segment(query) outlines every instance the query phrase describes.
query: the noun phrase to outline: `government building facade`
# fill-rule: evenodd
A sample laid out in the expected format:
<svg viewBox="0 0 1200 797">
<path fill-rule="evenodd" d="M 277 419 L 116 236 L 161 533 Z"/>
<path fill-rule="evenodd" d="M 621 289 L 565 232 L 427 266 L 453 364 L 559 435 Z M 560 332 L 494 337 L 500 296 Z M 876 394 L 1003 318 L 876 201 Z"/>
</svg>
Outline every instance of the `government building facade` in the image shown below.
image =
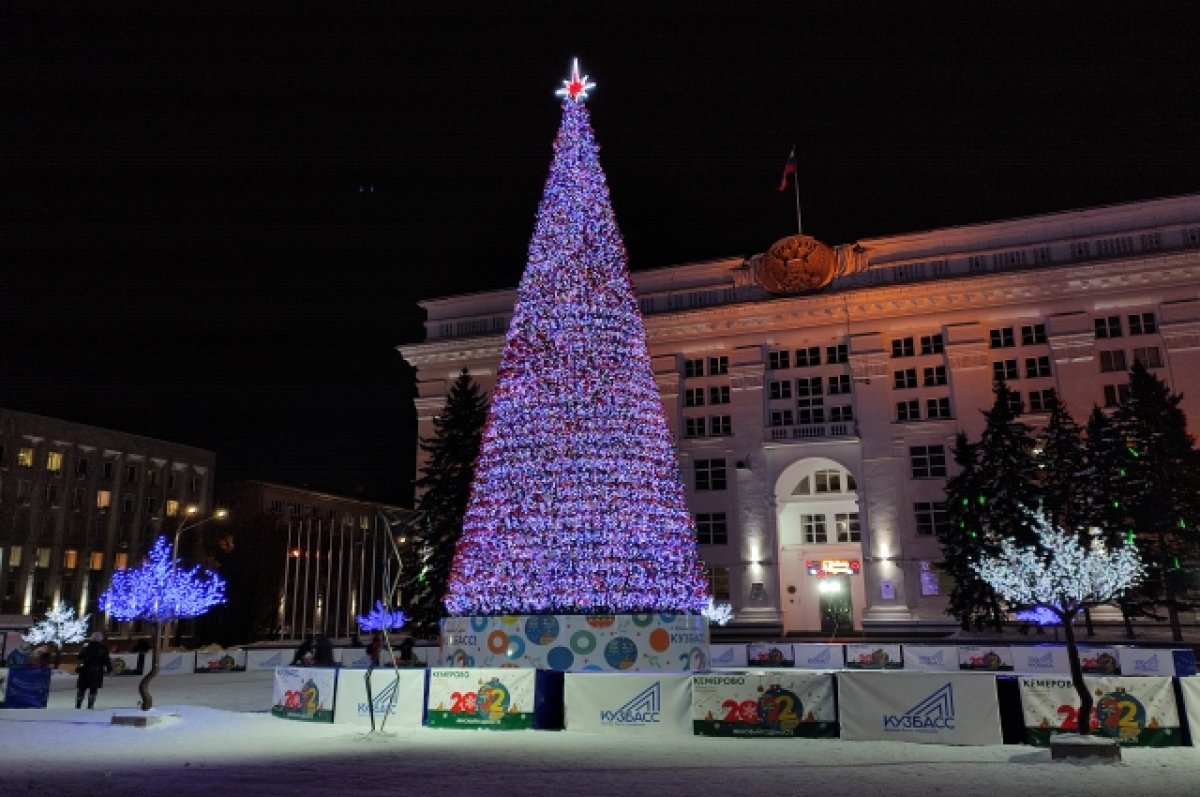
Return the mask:
<svg viewBox="0 0 1200 797">
<path fill-rule="evenodd" d="M 941 558 L 936 532 L 947 520 L 943 497 L 957 432 L 978 439 L 999 378 L 1020 396 L 1022 420 L 1036 428 L 1046 422 L 1051 397 L 1060 398 L 1081 424 L 1095 406 L 1116 407 L 1126 389 L 1129 368 L 1137 358 L 1182 398 L 1194 434 L 1200 421 L 1200 194 L 826 245 L 806 235 L 782 239 L 752 258 L 721 259 L 633 273 L 659 390 L 677 442 L 680 468 L 714 596 L 733 605 L 736 631 L 756 634 L 867 631 L 900 633 L 946 630 L 955 624 L 945 612 L 950 585 L 934 564 Z M 425 342 L 398 347 L 417 372 L 418 436 L 429 438 L 452 381 L 465 367 L 486 392 L 492 389 L 516 289 L 425 300 Z"/>
</svg>

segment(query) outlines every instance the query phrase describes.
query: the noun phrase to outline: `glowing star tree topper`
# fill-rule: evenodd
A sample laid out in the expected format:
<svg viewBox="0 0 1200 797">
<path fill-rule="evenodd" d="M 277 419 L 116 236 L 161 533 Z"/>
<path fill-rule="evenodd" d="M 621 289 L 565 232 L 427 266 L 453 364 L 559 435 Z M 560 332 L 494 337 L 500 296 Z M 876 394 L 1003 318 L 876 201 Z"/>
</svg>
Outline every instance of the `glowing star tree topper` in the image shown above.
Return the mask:
<svg viewBox="0 0 1200 797">
<path fill-rule="evenodd" d="M 493 392 L 445 601 L 451 616 L 660 612 L 700 613 L 708 604 L 708 588 L 699 560 L 693 520 L 687 508 L 673 440 L 649 358 L 646 335 L 585 103 L 581 101 L 594 86 L 575 64 L 562 89 L 562 118 Z"/>
</svg>

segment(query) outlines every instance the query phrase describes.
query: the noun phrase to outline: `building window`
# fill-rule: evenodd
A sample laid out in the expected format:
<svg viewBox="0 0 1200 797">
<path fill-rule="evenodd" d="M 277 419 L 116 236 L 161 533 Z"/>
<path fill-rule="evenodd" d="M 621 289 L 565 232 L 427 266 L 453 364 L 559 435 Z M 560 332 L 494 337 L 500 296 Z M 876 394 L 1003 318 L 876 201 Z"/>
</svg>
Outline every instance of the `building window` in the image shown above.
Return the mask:
<svg viewBox="0 0 1200 797">
<path fill-rule="evenodd" d="M 894 371 L 894 389 L 900 389 L 915 388 L 917 385 L 917 373 L 915 367 L 903 370 Z"/>
<path fill-rule="evenodd" d="M 63 558 L 62 567 L 67 570 L 71 570 L 75 569 L 78 563 L 78 551 L 75 549 L 66 549 L 63 553 Z"/>
<path fill-rule="evenodd" d="M 709 431 L 711 436 L 728 436 L 732 434 L 731 416 L 727 415 L 721 415 L 719 416 L 711 416 L 710 419 Z"/>
<path fill-rule="evenodd" d="M 934 398 L 926 399 L 926 419 L 947 419 L 952 417 L 950 409 L 950 401 L 949 397 Z"/>
<path fill-rule="evenodd" d="M 790 351 L 785 350 L 781 351 L 772 351 L 768 353 L 768 368 L 772 370 L 780 370 L 790 368 Z"/>
<path fill-rule="evenodd" d="M 776 380 L 769 383 L 769 397 L 773 400 L 792 398 L 791 380 Z"/>
<path fill-rule="evenodd" d="M 1096 339 L 1103 339 L 1120 338 L 1122 334 L 1121 321 L 1119 316 L 1110 316 L 1108 317 L 1094 319 L 1095 335 Z"/>
<path fill-rule="evenodd" d="M 704 397 L 705 393 L 704 388 L 686 388 L 684 392 L 684 403 L 685 407 L 692 407 L 703 406 L 705 402 Z"/>
<path fill-rule="evenodd" d="M 138 467 L 133 464 L 127 464 L 125 467 L 125 481 L 128 483 L 135 483 L 138 478 Z"/>
<path fill-rule="evenodd" d="M 709 376 L 728 375 L 728 356 L 720 356 L 718 357 L 712 357 L 708 358 L 708 372 Z"/>
<path fill-rule="evenodd" d="M 1017 363 L 1017 359 L 1008 359 L 1010 360 L 993 361 L 993 380 L 997 382 L 1005 381 L 1004 382 L 1016 380 L 1019 378 Z"/>
<path fill-rule="evenodd" d="M 31 447 L 21 447 L 18 452 L 18 466 L 25 468 L 32 468 L 34 461 L 34 449 Z"/>
<path fill-rule="evenodd" d="M 936 354 L 944 352 L 944 341 L 941 333 L 933 335 L 923 336 L 920 338 L 921 344 L 921 354 Z"/>
<path fill-rule="evenodd" d="M 82 479 L 86 478 L 88 473 L 89 461 L 85 458 L 81 458 L 76 461 L 75 470 L 75 474 L 77 478 Z"/>
<path fill-rule="evenodd" d="M 52 551 L 51 547 L 38 547 L 36 553 L 36 567 L 41 568 L 46 568 L 50 567 Z"/>
<path fill-rule="evenodd" d="M 117 552 L 114 556 L 114 570 L 125 570 L 128 566 L 128 552 Z"/>
<path fill-rule="evenodd" d="M 1053 389 L 1031 390 L 1028 395 L 1030 412 L 1050 412 L 1053 408 L 1055 400 L 1055 392 Z"/>
<path fill-rule="evenodd" d="M 943 502 L 914 502 L 914 509 L 916 520 L 916 531 L 919 536 L 939 536 L 949 533 L 952 527 L 947 504 Z"/>
<path fill-rule="evenodd" d="M 168 499 L 166 502 L 166 517 L 175 517 L 179 514 L 180 508 L 180 501 L 173 499 Z"/>
<path fill-rule="evenodd" d="M 1013 328 L 1009 327 L 989 330 L 989 346 L 994 349 L 1001 348 L 1015 347 L 1015 340 Z"/>
<path fill-rule="evenodd" d="M 897 421 L 914 421 L 920 419 L 919 401 L 917 398 L 896 403 Z"/>
<path fill-rule="evenodd" d="M 830 469 L 822 469 L 814 472 L 814 492 L 819 494 L 824 493 L 842 493 L 841 471 Z"/>
<path fill-rule="evenodd" d="M 695 476 L 695 490 L 700 491 L 712 491 L 725 490 L 727 485 L 726 474 L 726 462 L 724 458 L 716 459 L 696 460 L 694 468 Z"/>
<path fill-rule="evenodd" d="M 697 418 L 688 417 L 684 419 L 685 423 L 685 429 L 684 434 L 685 438 L 705 437 L 706 422 L 704 417 Z"/>
<path fill-rule="evenodd" d="M 19 502 L 28 502 L 31 496 L 32 486 L 32 481 L 24 479 L 19 479 L 17 485 L 17 492 L 16 497 Z"/>
<path fill-rule="evenodd" d="M 707 568 L 705 574 L 708 579 L 710 592 L 714 600 L 729 600 L 731 595 L 730 589 L 729 568 L 717 566 Z"/>
<path fill-rule="evenodd" d="M 947 375 L 946 366 L 940 365 L 938 366 L 923 368 L 923 386 L 943 386 L 947 384 Z"/>
<path fill-rule="evenodd" d="M 685 378 L 703 377 L 704 363 L 703 359 L 685 359 L 684 362 L 683 374 Z"/>
<path fill-rule="evenodd" d="M 851 378 L 849 374 L 843 374 L 828 377 L 828 391 L 829 395 L 844 395 L 851 393 Z"/>
<path fill-rule="evenodd" d="M 1051 376 L 1050 364 L 1050 360 L 1049 356 L 1032 357 L 1025 358 L 1025 371 L 1026 378 L 1042 378 Z"/>
<path fill-rule="evenodd" d="M 1015 415 L 1019 415 L 1024 412 L 1024 408 L 1021 395 L 1018 391 L 1011 391 L 1008 396 L 1007 400 L 1010 411 Z"/>
<path fill-rule="evenodd" d="M 157 513 L 158 505 L 158 498 L 155 496 L 146 496 L 144 499 L 144 506 L 146 513 L 153 516 Z"/>
<path fill-rule="evenodd" d="M 1125 350 L 1109 350 L 1099 352 L 1100 360 L 1100 372 L 1117 372 L 1127 370 Z"/>
<path fill-rule="evenodd" d="M 86 495 L 86 489 L 83 487 L 75 487 L 72 493 L 71 508 L 74 510 L 82 510 L 84 507 Z"/>
<path fill-rule="evenodd" d="M 93 571 L 98 571 L 103 569 L 104 557 L 104 553 L 97 551 L 89 553 L 89 569 Z"/>
<path fill-rule="evenodd" d="M 801 514 L 801 524 L 803 531 L 806 544 L 823 544 L 828 542 L 825 519 L 825 515 L 817 515 Z"/>
<path fill-rule="evenodd" d="M 1103 387 L 1104 399 L 1104 406 L 1110 408 L 1116 407 L 1126 402 L 1129 397 L 1129 384 L 1120 384 L 1118 385 L 1106 385 Z"/>
<path fill-rule="evenodd" d="M 830 406 L 830 421 L 836 423 L 843 423 L 854 421 L 852 407 L 849 405 Z"/>
<path fill-rule="evenodd" d="M 697 542 L 702 545 L 724 545 L 728 544 L 727 531 L 727 516 L 723 511 L 716 513 L 701 513 L 696 515 Z"/>
<path fill-rule="evenodd" d="M 53 507 L 59 506 L 59 484 L 51 483 L 45 486 L 45 502 L 46 506 Z"/>
<path fill-rule="evenodd" d="M 826 364 L 841 364 L 848 363 L 848 345 L 844 344 L 826 347 Z"/>
<path fill-rule="evenodd" d="M 841 513 L 835 514 L 835 527 L 836 539 L 838 543 L 861 542 L 861 536 L 859 518 L 859 513 Z"/>
<path fill-rule="evenodd" d="M 800 425 L 824 424 L 825 419 L 822 399 L 798 399 L 797 420 Z"/>
<path fill-rule="evenodd" d="M 794 416 L 792 410 L 781 410 L 779 411 L 772 411 L 770 415 L 770 425 L 774 427 L 794 426 Z"/>
<path fill-rule="evenodd" d="M 126 492 L 122 497 L 122 511 L 127 514 L 134 512 L 135 500 L 135 495 Z"/>
<path fill-rule="evenodd" d="M 106 509 L 111 506 L 112 498 L 112 492 L 108 490 L 97 490 L 96 497 L 96 508 L 101 509 Z"/>
<path fill-rule="evenodd" d="M 1147 347 L 1145 348 L 1134 348 L 1134 359 L 1141 362 L 1147 368 L 1159 368 L 1163 367 L 1163 363 L 1159 347 Z"/>
<path fill-rule="evenodd" d="M 1046 332 L 1044 324 L 1035 324 L 1021 327 L 1022 345 L 1026 346 L 1046 343 Z"/>
<path fill-rule="evenodd" d="M 910 446 L 910 458 L 912 474 L 912 478 L 918 479 L 946 477 L 946 458 L 944 446 L 940 445 L 931 445 L 927 446 Z"/>
<path fill-rule="evenodd" d="M 1128 316 L 1130 335 L 1135 335 L 1152 334 L 1157 331 L 1156 320 L 1154 313 L 1141 313 L 1139 314 L 1132 314 Z"/>
<path fill-rule="evenodd" d="M 821 377 L 813 377 L 809 378 L 799 378 L 796 380 L 797 394 L 797 398 L 802 398 L 813 397 L 822 395 L 822 381 Z"/>
<path fill-rule="evenodd" d="M 157 469 L 147 471 L 147 485 L 150 487 L 160 487 L 161 471 Z"/>
<path fill-rule="evenodd" d="M 891 340 L 892 357 L 909 357 L 915 355 L 914 338 L 910 336 L 902 339 L 895 339 Z"/>
<path fill-rule="evenodd" d="M 55 474 L 60 474 L 63 467 L 63 454 L 58 451 L 47 451 L 46 470 Z"/>
<path fill-rule="evenodd" d="M 103 463 L 102 468 L 102 478 L 106 480 L 111 480 L 114 478 L 115 468 L 115 463 L 111 460 L 106 459 Z"/>
<path fill-rule="evenodd" d="M 720 386 L 711 386 L 709 389 L 709 403 L 713 405 L 730 404 L 730 386 L 726 385 Z"/>
<path fill-rule="evenodd" d="M 820 347 L 810 347 L 796 350 L 796 367 L 808 367 L 820 365 Z"/>
</svg>

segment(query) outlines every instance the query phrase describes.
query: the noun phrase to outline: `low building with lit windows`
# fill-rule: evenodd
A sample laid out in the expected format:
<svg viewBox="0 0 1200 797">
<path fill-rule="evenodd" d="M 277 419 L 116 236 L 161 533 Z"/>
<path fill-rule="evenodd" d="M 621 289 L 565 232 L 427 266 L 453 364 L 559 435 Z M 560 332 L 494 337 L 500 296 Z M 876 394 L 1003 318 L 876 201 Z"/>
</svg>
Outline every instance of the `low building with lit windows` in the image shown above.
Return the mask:
<svg viewBox="0 0 1200 797">
<path fill-rule="evenodd" d="M 199 514 L 211 510 L 216 457 L 213 451 L 0 407 L 0 614 L 39 615 L 62 600 L 81 616 L 95 611 L 96 598 L 107 585 L 113 570 L 136 566 L 158 534 L 173 534 L 190 506 Z"/>
<path fill-rule="evenodd" d="M 713 260 L 633 273 L 659 389 L 678 444 L 680 467 L 715 597 L 733 603 L 736 630 L 750 633 L 939 630 L 952 624 L 944 609 L 950 585 L 933 564 L 941 557 L 936 532 L 947 520 L 943 494 L 956 432 L 978 438 L 995 380 L 1002 378 L 1018 393 L 1023 421 L 1044 424 L 1051 396 L 1058 396 L 1082 424 L 1094 405 L 1113 408 L 1121 399 L 1135 358 L 1179 393 L 1193 429 L 1200 423 L 1200 194 L 854 241 L 830 247 L 805 235 L 782 239 L 756 257 Z M 452 380 L 466 367 L 486 392 L 491 390 L 516 290 L 502 290 L 425 301 L 426 340 L 398 348 L 418 372 L 418 435 L 428 437 Z"/>
</svg>

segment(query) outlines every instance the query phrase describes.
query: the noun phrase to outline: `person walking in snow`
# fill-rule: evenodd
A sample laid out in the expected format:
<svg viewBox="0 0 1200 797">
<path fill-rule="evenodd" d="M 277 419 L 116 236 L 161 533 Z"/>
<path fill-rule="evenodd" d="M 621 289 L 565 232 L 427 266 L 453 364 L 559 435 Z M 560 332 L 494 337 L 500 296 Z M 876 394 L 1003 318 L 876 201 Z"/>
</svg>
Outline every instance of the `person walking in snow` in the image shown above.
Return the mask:
<svg viewBox="0 0 1200 797">
<path fill-rule="evenodd" d="M 103 641 L 102 632 L 94 632 L 79 654 L 76 707 L 81 709 L 85 691 L 88 692 L 88 709 L 93 709 L 98 689 L 102 688 L 105 673 L 111 674 L 113 670 L 110 654 Z"/>
</svg>

